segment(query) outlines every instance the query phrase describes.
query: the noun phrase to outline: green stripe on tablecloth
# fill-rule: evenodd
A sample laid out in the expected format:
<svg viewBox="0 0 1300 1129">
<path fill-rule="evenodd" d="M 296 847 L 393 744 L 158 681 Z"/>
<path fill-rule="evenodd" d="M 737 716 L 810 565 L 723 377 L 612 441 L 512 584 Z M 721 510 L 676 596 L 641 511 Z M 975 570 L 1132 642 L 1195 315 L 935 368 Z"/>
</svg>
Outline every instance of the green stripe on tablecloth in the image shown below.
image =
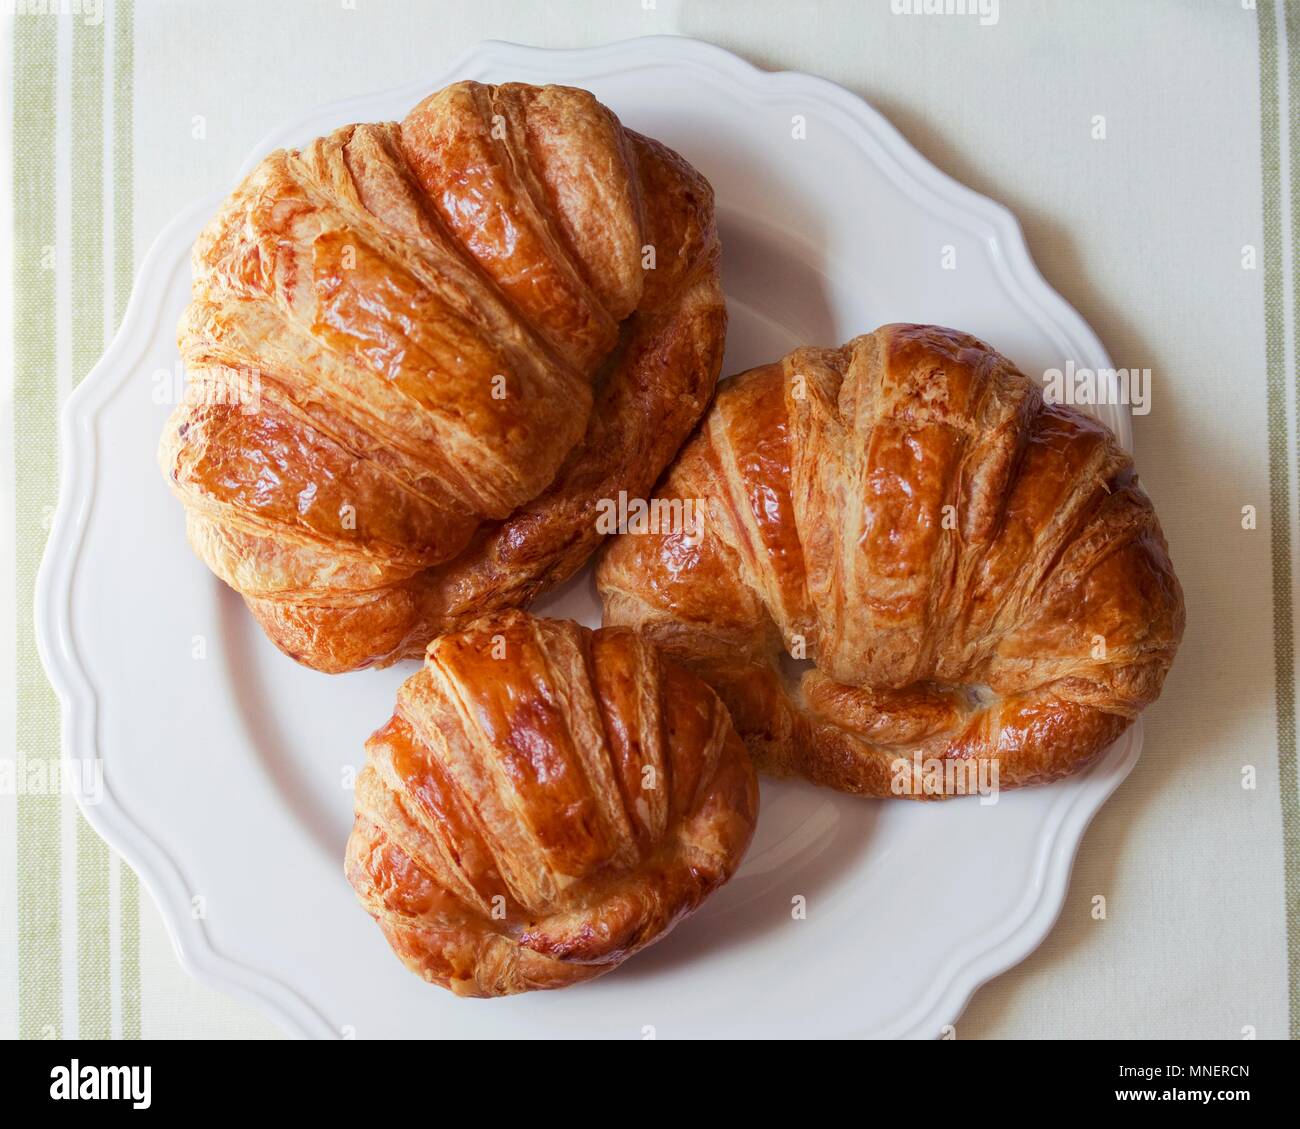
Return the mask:
<svg viewBox="0 0 1300 1129">
<path fill-rule="evenodd" d="M 104 255 L 104 156 L 103 133 L 104 28 L 102 21 L 93 25 L 80 18 L 72 21 L 70 169 L 71 372 L 74 383 L 79 383 L 102 354 L 105 328 Z M 104 842 L 78 813 L 76 820 L 78 998 L 78 1037 L 106 1039 L 112 1035 L 109 888 L 110 855 Z"/>
<path fill-rule="evenodd" d="M 113 243 L 114 329 L 119 324 L 125 310 L 133 279 L 133 0 L 119 0 L 113 12 L 114 44 L 113 141 Z M 141 1037 L 140 923 L 140 889 L 137 877 L 125 863 L 120 863 L 120 976 L 122 1037 L 135 1040 Z"/>
<path fill-rule="evenodd" d="M 1290 486 L 1289 481 L 1289 422 L 1286 415 L 1285 316 L 1282 265 L 1280 111 L 1276 14 L 1271 0 L 1261 0 L 1258 9 L 1260 68 L 1261 148 L 1264 238 L 1264 270 L 1268 452 L 1270 490 L 1276 717 L 1282 815 L 1288 963 L 1290 1035 L 1297 1038 L 1300 1013 L 1297 976 L 1300 969 L 1300 914 L 1297 910 L 1295 845 L 1296 829 L 1296 731 L 1295 719 Z"/>
<path fill-rule="evenodd" d="M 1289 712 L 1289 730 L 1287 743 L 1279 742 L 1287 918 L 1289 968 L 1290 1035 L 1300 1039 L 1300 790 L 1297 779 L 1297 749 L 1295 715 L 1295 669 L 1292 655 L 1292 664 L 1286 675 L 1285 694 Z M 1289 139 L 1291 202 L 1291 245 L 1293 276 L 1292 296 L 1293 300 L 1292 318 L 1293 340 L 1300 337 L 1300 139 L 1296 135 L 1300 128 L 1300 6 L 1289 2 L 1285 7 L 1289 94 Z M 1288 640 L 1292 638 L 1291 630 L 1293 609 L 1288 603 L 1286 621 Z M 1291 375 L 1296 384 L 1296 402 L 1300 404 L 1300 371 Z M 1300 341 L 1294 347 L 1300 351 Z"/>
<path fill-rule="evenodd" d="M 57 20 L 26 14 L 12 17 L 14 39 L 13 142 L 13 215 L 14 447 L 16 586 L 16 750 L 30 762 L 44 761 L 49 779 L 59 770 L 59 714 L 56 699 L 40 667 L 35 644 L 33 614 L 34 580 L 46 537 L 46 521 L 55 497 L 57 477 L 56 433 L 57 389 L 55 335 L 55 113 Z M 62 1034 L 62 1000 L 60 894 L 60 797 L 56 788 L 28 794 L 20 788 L 17 801 L 18 1037 L 42 1038 Z"/>
</svg>

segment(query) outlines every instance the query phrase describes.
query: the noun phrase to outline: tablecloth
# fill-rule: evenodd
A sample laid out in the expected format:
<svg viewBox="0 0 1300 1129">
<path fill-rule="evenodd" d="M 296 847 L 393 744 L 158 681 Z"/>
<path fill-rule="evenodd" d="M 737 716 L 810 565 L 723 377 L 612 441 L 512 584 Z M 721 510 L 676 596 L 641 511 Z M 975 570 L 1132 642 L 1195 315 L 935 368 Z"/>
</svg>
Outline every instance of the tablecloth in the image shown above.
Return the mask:
<svg viewBox="0 0 1300 1129">
<path fill-rule="evenodd" d="M 643 34 L 676 33 L 710 40 L 765 67 L 820 73 L 864 95 L 940 168 L 1016 212 L 1041 271 L 1096 329 L 1118 365 L 1153 370 L 1151 411 L 1134 421 L 1139 472 L 1159 511 L 1187 597 L 1188 632 L 1162 698 L 1146 713 L 1145 750 L 1136 769 L 1086 833 L 1060 920 L 1036 954 L 980 990 L 957 1025 L 957 1037 L 1287 1037 L 1300 1029 L 1300 836 L 1296 756 L 1297 338 L 1300 316 L 1300 68 L 1300 6 L 1275 0 L 986 0 L 963 5 L 901 0 L 593 0 L 589 2 L 262 0 L 5 0 L 0 56 L 0 244 L 0 474 L 5 552 L 0 553 L 0 754 L 13 766 L 59 755 L 58 707 L 34 653 L 33 581 L 57 493 L 57 408 L 111 338 L 143 251 L 174 212 L 229 180 L 251 146 L 273 127 L 317 105 L 431 75 L 480 38 L 577 47 Z M 87 827 L 69 798 L 9 787 L 0 793 L 0 1037 L 274 1037 L 275 1027 L 245 1005 L 193 983 L 176 963 L 159 917 L 131 871 Z"/>
</svg>

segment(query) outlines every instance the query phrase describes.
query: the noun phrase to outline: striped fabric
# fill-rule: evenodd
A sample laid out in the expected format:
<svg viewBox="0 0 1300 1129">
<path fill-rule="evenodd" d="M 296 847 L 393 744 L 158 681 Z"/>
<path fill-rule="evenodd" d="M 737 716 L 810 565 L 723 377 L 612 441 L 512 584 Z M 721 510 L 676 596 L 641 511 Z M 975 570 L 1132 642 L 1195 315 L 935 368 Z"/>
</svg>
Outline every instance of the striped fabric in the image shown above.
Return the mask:
<svg viewBox="0 0 1300 1129">
<path fill-rule="evenodd" d="M 1122 165 L 1122 175 L 1158 179 L 1180 152 L 1161 153 L 1159 125 L 1181 112 L 1166 64 L 1194 50 L 1227 122 L 1258 135 L 1259 166 L 1241 169 L 1241 214 L 1177 237 L 1206 242 L 1226 265 L 1214 278 L 1164 279 L 1163 312 L 1197 300 L 1238 324 L 1260 322 L 1259 365 L 1239 350 L 1241 372 L 1157 372 L 1157 403 L 1202 443 L 1262 387 L 1255 447 L 1225 440 L 1205 467 L 1153 418 L 1137 427 L 1138 464 L 1155 495 L 1188 591 L 1189 634 L 1162 701 L 1153 710 L 1143 762 L 1088 835 L 1063 919 L 1039 955 L 982 991 L 958 1026 L 959 1036 L 1103 1033 L 1233 1038 L 1256 1033 L 1300 1037 L 1300 827 L 1295 696 L 1300 530 L 1300 141 L 1300 0 L 1192 0 L 1137 6 L 1114 0 L 1002 0 L 996 27 L 954 17 L 894 16 L 889 1 L 829 0 L 808 7 L 777 0 L 539 4 L 526 0 L 476 0 L 432 6 L 413 0 L 169 0 L 0 0 L 0 216 L 0 497 L 13 538 L 0 537 L 0 727 L 8 777 L 58 763 L 60 710 L 35 654 L 33 585 L 56 499 L 58 406 L 94 365 L 123 314 L 138 253 L 174 210 L 228 176 L 263 131 L 316 104 L 438 71 L 480 37 L 568 47 L 646 33 L 675 32 L 712 39 L 765 65 L 817 71 L 866 93 L 937 164 L 1018 210 L 1046 273 L 1116 351 L 1135 341 L 1170 356 L 1167 325 L 1133 334 L 1131 315 L 1088 259 L 1089 197 L 1055 206 L 1084 177 L 1115 178 L 1086 135 L 1092 112 L 1108 114 L 1113 154 L 1145 128 L 1151 163 Z M 0 1038 L 138 1038 L 144 1035 L 269 1034 L 269 1027 L 242 1004 L 200 991 L 182 976 L 133 872 L 89 830 L 70 797 L 43 788 L 0 788 Z M 1189 732 L 1172 704 L 1192 681 L 1205 693 L 1241 655 L 1216 655 L 1198 628 L 1213 617 L 1261 624 L 1250 666 L 1257 695 L 1223 711 L 1220 734 Z M 1189 515 L 1188 497 L 1214 497 L 1213 475 L 1235 476 L 1228 507 L 1257 502 L 1267 553 L 1255 585 L 1224 572 L 1208 590 L 1196 580 L 1222 565 L 1213 543 L 1237 516 Z M 983 88 L 1070 45 L 1072 63 L 1039 83 L 1031 100 L 1015 85 L 996 85 L 1007 120 L 971 109 Z M 1189 942 L 1175 953 L 1157 901 L 1185 876 L 1204 886 L 1205 909 L 1183 896 L 1169 925 Z M 1167 810 L 1194 811 L 1199 829 L 1163 818 L 1156 850 L 1129 828 Z M 1254 808 L 1236 779 L 1242 760 L 1256 766 L 1269 791 Z M 1258 267 L 1238 291 L 1237 247 L 1258 243 Z M 195 114 L 209 117 L 213 141 L 183 152 Z M 1251 969 L 1217 997 L 1216 970 L 1241 962 Z M 1234 920 L 1223 899 L 1248 888 L 1249 921 Z M 1115 908 L 1104 928 L 1087 916 L 1097 891 Z M 1011 176 L 985 156 L 999 146 L 1019 167 Z M 1198 185 L 1170 186 L 1172 216 Z M 1246 982 L 1268 984 L 1261 998 L 1242 998 Z M 1232 293 L 1249 293 L 1250 310 L 1229 307 Z M 981 137 L 968 151 L 951 141 L 965 132 Z M 1250 382 L 1225 397 L 1218 380 Z M 1221 41 L 1224 72 L 1206 62 Z M 1120 79 L 1138 72 L 1124 104 Z M 1028 160 L 1021 136 L 1039 139 Z M 1141 932 L 1123 932 L 1143 912 Z"/>
<path fill-rule="evenodd" d="M 124 312 L 133 273 L 132 183 L 133 8 L 129 0 L 106 12 L 101 22 L 18 13 L 12 23 L 12 241 L 13 439 L 16 629 L 16 708 L 14 748 L 27 765 L 35 759 L 58 762 L 60 713 L 35 651 L 32 606 L 34 581 L 54 503 L 57 478 L 57 413 L 64 397 L 95 363 Z M 140 894 L 137 878 L 90 829 L 67 795 L 18 793 L 15 797 L 18 992 L 16 1034 L 23 1038 L 138 1038 L 141 1032 L 139 924 Z M 70 184 L 70 194 L 61 197 L 57 184 Z"/>
<path fill-rule="evenodd" d="M 1296 404 L 1300 388 L 1300 209 L 1300 146 L 1290 134 L 1300 128 L 1300 3 L 1259 0 L 1260 89 L 1264 220 L 1265 315 L 1267 340 L 1268 444 L 1272 548 L 1275 682 L 1278 757 L 1283 828 L 1291 1038 L 1300 1038 L 1300 795 L 1296 789 L 1297 769 L 1295 629 L 1296 572 L 1295 568 L 1297 475 L 1300 470 Z"/>
</svg>

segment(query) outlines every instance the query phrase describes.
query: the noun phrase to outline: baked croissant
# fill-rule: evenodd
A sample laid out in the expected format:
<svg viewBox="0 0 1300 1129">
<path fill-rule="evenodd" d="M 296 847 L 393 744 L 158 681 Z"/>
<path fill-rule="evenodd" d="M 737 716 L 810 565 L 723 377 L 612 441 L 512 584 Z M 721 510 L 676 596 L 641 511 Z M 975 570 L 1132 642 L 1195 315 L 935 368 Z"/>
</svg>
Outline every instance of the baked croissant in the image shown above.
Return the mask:
<svg viewBox="0 0 1300 1129">
<path fill-rule="evenodd" d="M 631 131 L 585 90 L 462 82 L 424 99 L 401 123 L 346 126 L 298 151 L 274 151 L 232 193 L 194 245 L 192 299 L 178 330 L 190 387 L 161 438 L 160 464 L 185 508 L 190 544 L 218 576 L 240 592 L 270 638 L 287 654 L 320 670 L 341 671 L 420 655 L 431 636 L 485 610 L 522 605 L 579 569 L 600 541 L 595 516 L 599 499 L 646 494 L 707 407 L 721 363 L 725 326 L 711 188 L 679 155 Z"/>
<path fill-rule="evenodd" d="M 870 796 L 936 797 L 1051 781 L 1088 765 L 1158 695 L 1183 632 L 1184 604 L 1158 521 L 1127 456 L 1105 427 L 1070 407 L 1045 404 L 1038 387 L 986 344 L 949 328 L 887 325 L 838 349 L 805 348 L 724 383 L 707 417 L 658 490 L 663 500 L 697 501 L 704 513 L 698 527 L 616 538 L 596 570 L 607 623 L 634 625 L 718 689 L 760 770 Z M 812 661 L 797 683 L 786 676 L 783 652 Z"/>
<path fill-rule="evenodd" d="M 494 996 L 564 986 L 600 975 L 664 935 L 734 874 L 753 834 L 758 800 L 754 769 L 719 700 L 709 688 L 626 628 L 590 629 L 505 610 L 430 643 L 424 667 L 400 687 L 394 717 L 367 742 L 367 762 L 356 784 L 356 820 L 347 848 L 346 875 L 401 960 L 425 979 L 465 996 Z"/>
</svg>

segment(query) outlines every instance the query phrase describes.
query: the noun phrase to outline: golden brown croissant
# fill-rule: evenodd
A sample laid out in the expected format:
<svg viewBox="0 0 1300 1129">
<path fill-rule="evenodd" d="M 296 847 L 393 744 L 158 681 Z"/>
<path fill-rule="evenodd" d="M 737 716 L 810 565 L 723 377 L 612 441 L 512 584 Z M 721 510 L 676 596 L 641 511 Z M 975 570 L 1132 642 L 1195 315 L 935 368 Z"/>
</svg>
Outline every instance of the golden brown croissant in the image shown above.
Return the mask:
<svg viewBox="0 0 1300 1129">
<path fill-rule="evenodd" d="M 401 959 L 424 978 L 466 996 L 493 996 L 563 986 L 599 975 L 662 936 L 733 875 L 752 836 L 759 801 L 754 769 L 719 700 L 709 688 L 626 628 L 589 629 L 505 610 L 431 642 L 424 667 L 401 686 L 394 717 L 367 742 L 368 760 L 356 784 L 356 822 L 347 847 L 347 877 Z"/>
<path fill-rule="evenodd" d="M 402 122 L 344 127 L 299 151 L 274 151 L 229 197 L 195 244 L 193 298 L 178 331 L 190 387 L 162 436 L 159 462 L 185 507 L 190 543 L 216 574 L 240 592 L 272 640 L 286 653 L 320 670 L 338 671 L 418 656 L 432 635 L 482 611 L 523 604 L 576 571 L 600 542 L 594 517 L 599 499 L 647 492 L 706 408 L 721 364 L 725 323 L 711 188 L 672 150 L 623 128 L 615 116 L 582 89 L 464 82 L 425 98 Z"/>
<path fill-rule="evenodd" d="M 709 414 L 659 487 L 662 498 L 699 502 L 703 528 L 618 537 L 608 548 L 596 572 L 609 623 L 635 625 L 717 688 L 760 769 L 864 795 L 936 796 L 1049 781 L 1087 765 L 1156 698 L 1182 635 L 1184 607 L 1159 523 L 1128 458 L 1106 428 L 1072 408 L 1045 404 L 1037 386 L 989 347 L 965 334 L 933 326 L 887 325 L 838 349 L 804 349 L 724 383 Z M 782 675 L 783 651 L 816 664 L 795 684 Z"/>
</svg>

